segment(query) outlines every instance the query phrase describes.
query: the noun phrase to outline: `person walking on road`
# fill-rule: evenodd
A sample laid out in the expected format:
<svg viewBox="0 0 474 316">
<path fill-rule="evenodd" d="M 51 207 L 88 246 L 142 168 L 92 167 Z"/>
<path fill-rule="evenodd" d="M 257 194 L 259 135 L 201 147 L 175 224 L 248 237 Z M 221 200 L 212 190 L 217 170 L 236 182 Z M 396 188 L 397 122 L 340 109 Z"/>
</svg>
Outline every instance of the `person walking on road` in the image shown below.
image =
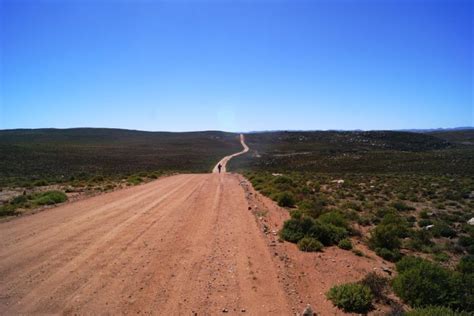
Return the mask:
<svg viewBox="0 0 474 316">
<path fill-rule="evenodd" d="M 218 164 L 218 170 L 220 174 L 221 172 L 222 165 L 220 164 Z"/>
</svg>

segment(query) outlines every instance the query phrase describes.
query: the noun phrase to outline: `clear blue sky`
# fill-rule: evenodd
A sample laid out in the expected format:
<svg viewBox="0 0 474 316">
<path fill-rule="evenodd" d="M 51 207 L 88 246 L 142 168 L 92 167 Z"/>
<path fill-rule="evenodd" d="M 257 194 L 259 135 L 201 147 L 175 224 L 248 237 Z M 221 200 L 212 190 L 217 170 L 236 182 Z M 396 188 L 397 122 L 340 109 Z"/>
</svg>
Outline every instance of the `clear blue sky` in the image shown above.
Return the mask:
<svg viewBox="0 0 474 316">
<path fill-rule="evenodd" d="M 52 127 L 115 127 L 145 130 L 164 130 L 175 131 L 216 129 L 234 131 L 285 129 L 389 129 L 473 126 L 473 1 L 406 1 L 349 1 L 225 1 L 59 1 L 16 1 L 0 0 L 1 40 L 0 97 L 0 129 Z"/>
</svg>

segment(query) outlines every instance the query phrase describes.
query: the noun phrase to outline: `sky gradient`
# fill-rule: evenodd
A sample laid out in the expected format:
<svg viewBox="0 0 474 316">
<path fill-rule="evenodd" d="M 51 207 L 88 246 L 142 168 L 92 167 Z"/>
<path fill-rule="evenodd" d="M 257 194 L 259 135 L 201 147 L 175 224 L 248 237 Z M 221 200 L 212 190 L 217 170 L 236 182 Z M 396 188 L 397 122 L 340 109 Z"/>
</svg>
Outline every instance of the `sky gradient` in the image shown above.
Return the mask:
<svg viewBox="0 0 474 316">
<path fill-rule="evenodd" d="M 160 131 L 222 130 L 245 131 L 287 129 L 393 129 L 474 126 L 473 99 L 473 2 L 456 0 L 344 1 L 95 1 L 19 1 L 0 0 L 0 129 L 56 127 L 105 127 Z"/>
</svg>

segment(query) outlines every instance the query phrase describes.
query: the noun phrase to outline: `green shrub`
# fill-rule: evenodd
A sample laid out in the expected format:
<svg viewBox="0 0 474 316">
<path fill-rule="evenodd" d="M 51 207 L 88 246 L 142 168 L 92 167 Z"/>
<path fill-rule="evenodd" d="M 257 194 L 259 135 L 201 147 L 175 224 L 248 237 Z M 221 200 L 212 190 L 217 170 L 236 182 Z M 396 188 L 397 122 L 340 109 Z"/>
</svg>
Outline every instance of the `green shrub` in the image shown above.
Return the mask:
<svg viewBox="0 0 474 316">
<path fill-rule="evenodd" d="M 291 212 L 290 210 L 290 215 L 292 219 L 301 219 L 303 215 L 303 212 L 300 210 L 292 210 Z"/>
<path fill-rule="evenodd" d="M 318 218 L 324 211 L 327 203 L 324 199 L 318 198 L 313 197 L 313 198 L 304 200 L 300 203 L 298 204 L 303 211 L 310 216 L 314 218 Z"/>
<path fill-rule="evenodd" d="M 403 258 L 403 259 L 396 263 L 396 268 L 399 273 L 402 273 L 410 269 L 423 263 L 425 261 L 422 258 L 413 256 L 407 256 Z"/>
<path fill-rule="evenodd" d="M 460 261 L 457 266 L 457 270 L 462 273 L 467 274 L 469 273 L 472 274 L 474 273 L 474 255 L 467 255 L 463 257 L 462 257 Z"/>
<path fill-rule="evenodd" d="M 28 201 L 27 196 L 23 195 L 19 195 L 21 196 L 17 196 L 10 201 L 10 204 L 14 205 L 18 205 L 26 203 Z"/>
<path fill-rule="evenodd" d="M 298 187 L 292 182 L 294 181 L 290 178 L 285 176 L 277 176 L 273 181 L 273 186 L 272 186 L 270 182 L 269 185 L 277 189 L 279 191 L 290 191 L 294 189 L 292 188 Z"/>
<path fill-rule="evenodd" d="M 15 208 L 15 206 L 11 205 L 4 205 L 0 206 L 0 217 L 7 216 L 13 216 L 18 214 L 18 213 Z"/>
<path fill-rule="evenodd" d="M 406 211 L 415 210 L 415 208 L 408 206 L 408 205 L 401 201 L 397 201 L 393 203 L 390 205 L 398 211 Z"/>
<path fill-rule="evenodd" d="M 280 237 L 284 240 L 291 242 L 296 243 L 304 237 L 311 237 L 316 239 L 324 245 L 326 246 L 338 244 L 339 241 L 347 237 L 348 231 L 344 228 L 336 226 L 331 224 L 323 223 L 319 220 L 315 220 L 311 217 L 303 215 L 303 216 L 285 221 L 282 229 L 280 232 Z"/>
<path fill-rule="evenodd" d="M 132 185 L 137 185 L 143 182 L 143 180 L 140 176 L 134 175 L 135 176 L 130 176 L 127 178 L 127 182 Z"/>
<path fill-rule="evenodd" d="M 322 243 L 317 240 L 317 239 L 310 237 L 305 237 L 300 240 L 299 240 L 297 244 L 299 249 L 306 252 L 313 252 L 320 251 L 323 247 Z"/>
<path fill-rule="evenodd" d="M 371 291 L 371 292 L 376 299 L 377 300 L 382 300 L 386 299 L 386 293 L 388 288 L 389 282 L 388 278 L 382 276 L 374 272 L 369 272 L 359 283 L 368 287 Z"/>
<path fill-rule="evenodd" d="M 331 224 L 335 226 L 340 227 L 347 229 L 348 227 L 348 223 L 345 217 L 340 213 L 335 211 L 331 211 L 323 214 L 318 218 L 319 221 L 325 224 Z"/>
<path fill-rule="evenodd" d="M 401 244 L 400 239 L 398 235 L 399 233 L 399 229 L 396 225 L 392 224 L 385 225 L 379 224 L 372 231 L 369 240 L 369 244 L 372 249 L 383 248 L 390 249 L 388 250 L 396 249 L 400 248 Z"/>
<path fill-rule="evenodd" d="M 389 261 L 394 262 L 398 261 L 401 257 L 401 254 L 398 249 L 377 248 L 376 248 L 376 254 L 384 259 Z"/>
<path fill-rule="evenodd" d="M 435 261 L 440 262 L 445 262 L 449 261 L 450 257 L 446 253 L 442 252 L 438 252 L 440 253 L 436 253 L 432 256 Z"/>
<path fill-rule="evenodd" d="M 412 230 L 410 233 L 410 239 L 407 246 L 413 250 L 422 251 L 428 247 L 429 247 L 434 244 L 431 240 L 432 234 L 431 236 L 431 232 L 427 230 L 422 229 L 420 230 Z"/>
<path fill-rule="evenodd" d="M 349 283 L 332 287 L 326 294 L 327 298 L 332 301 L 335 306 L 342 309 L 346 312 L 365 313 L 371 309 L 373 296 L 369 287 L 358 283 Z"/>
<path fill-rule="evenodd" d="M 398 237 L 403 238 L 408 236 L 409 234 L 409 225 L 405 218 L 391 211 L 388 211 L 384 216 L 381 222 L 379 223 L 382 225 L 392 225 L 396 229 L 395 233 L 396 233 Z"/>
<path fill-rule="evenodd" d="M 283 192 L 285 193 L 281 193 L 278 197 L 278 205 L 282 207 L 293 207 L 295 204 L 295 200 L 294 196 L 291 193 L 287 192 Z"/>
<path fill-rule="evenodd" d="M 292 179 L 286 176 L 277 176 L 273 181 L 274 184 L 286 184 L 291 185 L 293 186 L 294 184 Z"/>
<path fill-rule="evenodd" d="M 467 247 L 472 246 L 474 245 L 474 238 L 470 236 L 466 236 L 462 235 L 464 236 L 460 236 L 458 240 L 458 244 L 463 247 Z"/>
<path fill-rule="evenodd" d="M 302 228 L 300 219 L 291 218 L 290 220 L 285 221 L 282 229 L 280 232 L 280 237 L 284 240 L 295 243 L 297 242 L 304 237 L 305 233 Z"/>
<path fill-rule="evenodd" d="M 102 182 L 104 181 L 104 177 L 99 175 L 97 176 L 95 176 L 89 181 L 94 182 Z"/>
<path fill-rule="evenodd" d="M 344 228 L 330 224 L 320 222 L 319 220 L 316 220 L 308 232 L 308 235 L 317 239 L 326 246 L 334 245 L 339 243 L 339 241 L 347 237 L 349 232 Z"/>
<path fill-rule="evenodd" d="M 462 282 L 456 274 L 438 265 L 424 259 L 408 257 L 406 257 L 397 262 L 397 269 L 398 273 L 393 282 L 393 290 L 400 298 L 409 304 L 414 307 L 424 307 L 432 305 L 438 306 L 457 307 L 461 305 L 463 293 L 461 287 Z"/>
<path fill-rule="evenodd" d="M 421 211 L 419 215 L 420 215 L 420 218 L 424 219 L 428 219 L 429 217 L 428 212 L 426 210 L 422 210 L 424 211 Z"/>
<path fill-rule="evenodd" d="M 433 227 L 432 232 L 435 237 L 442 237 L 451 238 L 456 236 L 457 234 L 455 230 L 445 223 L 438 223 Z"/>
<path fill-rule="evenodd" d="M 353 249 L 352 251 L 356 256 L 360 256 L 360 257 L 364 256 L 364 254 L 361 250 L 357 249 Z"/>
<path fill-rule="evenodd" d="M 418 225 L 421 227 L 425 227 L 429 225 L 431 225 L 434 223 L 429 219 L 421 219 L 418 221 Z"/>
<path fill-rule="evenodd" d="M 32 202 L 37 205 L 51 205 L 63 202 L 67 200 L 67 196 L 64 192 L 58 191 L 45 191 L 47 192 L 37 194 L 33 196 L 33 198 Z"/>
<path fill-rule="evenodd" d="M 352 243 L 350 239 L 345 238 L 345 239 L 340 240 L 338 244 L 338 247 L 345 250 L 351 250 L 353 246 L 352 247 Z"/>
<path fill-rule="evenodd" d="M 412 310 L 405 313 L 405 316 L 469 316 L 470 314 L 466 312 L 458 312 L 446 307 L 432 306 L 428 307 L 422 308 L 417 308 Z"/>
<path fill-rule="evenodd" d="M 358 224 L 362 226 L 369 226 L 371 224 L 372 220 L 369 216 L 361 216 L 357 221 Z"/>
<path fill-rule="evenodd" d="M 48 182 L 46 180 L 40 179 L 42 180 L 37 180 L 32 184 L 35 186 L 44 186 L 48 185 Z"/>
<path fill-rule="evenodd" d="M 280 232 L 280 237 L 284 240 L 291 242 L 296 243 L 301 239 L 306 236 L 314 224 L 314 220 L 312 218 L 305 216 L 300 217 L 302 218 L 297 219 L 293 218 L 284 222 L 283 228 Z"/>
</svg>

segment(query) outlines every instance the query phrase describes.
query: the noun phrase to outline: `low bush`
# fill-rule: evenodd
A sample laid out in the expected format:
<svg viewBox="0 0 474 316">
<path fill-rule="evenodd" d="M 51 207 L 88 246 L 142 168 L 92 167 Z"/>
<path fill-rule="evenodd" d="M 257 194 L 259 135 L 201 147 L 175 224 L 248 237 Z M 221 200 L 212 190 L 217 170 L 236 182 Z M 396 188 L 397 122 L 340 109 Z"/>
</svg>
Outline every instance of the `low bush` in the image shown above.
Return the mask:
<svg viewBox="0 0 474 316">
<path fill-rule="evenodd" d="M 429 247 L 433 245 L 431 232 L 427 230 L 422 229 L 420 230 L 412 230 L 410 233 L 410 239 L 408 242 L 407 247 L 413 250 L 421 251 L 428 250 Z"/>
<path fill-rule="evenodd" d="M 384 225 L 379 223 L 372 231 L 369 240 L 369 244 L 372 249 L 385 248 L 390 250 L 397 249 L 401 246 L 401 242 L 398 233 L 399 230 L 397 226 L 393 224 Z"/>
<path fill-rule="evenodd" d="M 458 312 L 446 307 L 432 306 L 428 307 L 422 308 L 417 308 L 407 312 L 403 315 L 408 316 L 469 316 L 470 314 L 466 312 Z"/>
<path fill-rule="evenodd" d="M 17 196 L 10 201 L 10 204 L 15 205 L 20 205 L 26 203 L 28 200 L 27 196 L 23 195 L 18 195 L 20 196 Z"/>
<path fill-rule="evenodd" d="M 443 252 L 440 252 L 433 254 L 432 258 L 436 261 L 439 262 L 445 262 L 449 261 L 450 257 L 449 255 Z"/>
<path fill-rule="evenodd" d="M 386 299 L 386 295 L 388 288 L 389 282 L 388 278 L 382 276 L 374 272 L 370 272 L 359 282 L 363 285 L 367 286 L 371 291 L 376 300 L 384 300 Z"/>
<path fill-rule="evenodd" d="M 292 219 L 301 219 L 303 215 L 303 212 L 299 210 L 292 210 L 291 212 L 290 210 L 290 215 Z"/>
<path fill-rule="evenodd" d="M 470 236 L 464 236 L 464 235 L 459 237 L 458 242 L 459 245 L 467 250 L 470 254 L 474 254 L 474 238 Z"/>
<path fill-rule="evenodd" d="M 388 261 L 395 262 L 399 260 L 402 256 L 398 249 L 377 248 L 376 248 L 375 251 L 377 255 Z"/>
<path fill-rule="evenodd" d="M 284 223 L 282 230 L 280 232 L 280 237 L 284 240 L 295 243 L 305 237 L 311 237 L 316 239 L 324 245 L 326 246 L 338 244 L 339 241 L 347 237 L 348 231 L 344 228 L 336 226 L 331 224 L 323 223 L 319 220 L 315 220 L 311 217 L 303 215 L 298 218 L 292 218 Z"/>
<path fill-rule="evenodd" d="M 32 203 L 38 205 L 52 205 L 54 204 L 61 203 L 67 200 L 67 196 L 64 192 L 58 191 L 49 191 L 41 193 L 40 193 L 33 196 Z"/>
<path fill-rule="evenodd" d="M 462 273 L 467 274 L 474 274 L 474 255 L 468 255 L 463 257 L 462 257 L 460 261 L 457 266 L 457 270 Z"/>
<path fill-rule="evenodd" d="M 143 182 L 143 180 L 140 176 L 136 175 L 132 176 L 130 176 L 127 178 L 127 182 L 132 185 L 137 185 Z"/>
<path fill-rule="evenodd" d="M 411 231 L 409 230 L 407 221 L 392 211 L 383 212 L 384 216 L 382 220 L 371 232 L 369 239 L 369 245 L 371 249 L 375 250 L 378 255 L 387 260 L 396 261 L 400 258 L 400 254 L 398 250 L 401 246 L 401 238 L 407 237 Z"/>
<path fill-rule="evenodd" d="M 294 185 L 293 181 L 290 177 L 286 176 L 277 176 L 279 177 L 275 177 L 275 179 L 273 181 L 274 184 L 283 184 Z"/>
<path fill-rule="evenodd" d="M 345 250 L 351 250 L 353 246 L 352 247 L 352 243 L 350 239 L 345 238 L 345 239 L 340 240 L 338 244 L 338 247 Z"/>
<path fill-rule="evenodd" d="M 323 247 L 323 244 L 316 239 L 311 237 L 305 237 L 300 240 L 299 240 L 297 244 L 299 249 L 302 251 L 308 252 L 312 252 L 321 251 Z"/>
<path fill-rule="evenodd" d="M 43 180 L 37 180 L 32 184 L 35 186 L 44 186 L 48 185 L 48 182 L 47 181 L 42 179 Z"/>
<path fill-rule="evenodd" d="M 309 235 L 317 239 L 326 246 L 334 245 L 340 243 L 338 242 L 348 236 L 348 232 L 345 228 L 336 226 L 332 224 L 323 223 L 317 220 L 308 232 Z"/>
<path fill-rule="evenodd" d="M 422 210 L 424 211 L 421 211 L 419 215 L 421 219 L 428 219 L 429 217 L 428 212 L 426 210 Z"/>
<path fill-rule="evenodd" d="M 419 227 L 425 227 L 429 225 L 431 225 L 434 223 L 429 219 L 420 219 L 418 222 Z"/>
<path fill-rule="evenodd" d="M 347 229 L 349 228 L 348 222 L 347 221 L 345 217 L 340 213 L 335 211 L 331 211 L 323 214 L 317 218 L 319 221 L 325 224 L 329 224 Z"/>
<path fill-rule="evenodd" d="M 404 268 L 394 280 L 393 284 L 393 288 L 396 294 L 406 302 L 412 306 L 417 307 L 421 307 L 431 305 L 447 305 L 451 301 L 449 288 L 452 287 L 449 273 L 440 267 L 425 260 L 417 261 L 412 261 L 411 264 L 407 264 L 401 259 Z M 397 270 L 399 269 L 397 265 Z"/>
<path fill-rule="evenodd" d="M 0 217 L 7 216 L 13 216 L 18 214 L 18 213 L 13 205 L 4 205 L 0 206 Z"/>
<path fill-rule="evenodd" d="M 398 237 L 403 238 L 408 236 L 410 232 L 409 225 L 409 224 L 406 219 L 402 217 L 396 213 L 390 211 L 385 214 L 380 223 L 382 225 L 392 225 L 395 229 L 394 233 L 396 233 Z"/>
<path fill-rule="evenodd" d="M 403 259 L 396 263 L 396 268 L 399 273 L 403 273 L 408 270 L 423 263 L 425 261 L 422 258 L 413 256 L 407 256 L 403 258 Z"/>
<path fill-rule="evenodd" d="M 474 311 L 474 290 L 472 286 L 474 279 L 473 274 L 462 274 L 442 267 L 425 259 L 410 257 L 405 257 L 396 264 L 397 268 L 398 274 L 393 281 L 393 290 L 400 298 L 413 307 L 441 306 L 469 311 Z"/>
<path fill-rule="evenodd" d="M 361 216 L 357 221 L 358 224 L 362 226 L 369 226 L 371 224 L 372 220 L 369 216 Z"/>
<path fill-rule="evenodd" d="M 285 193 L 281 193 L 278 197 L 278 205 L 282 207 L 293 207 L 295 204 L 295 200 L 294 195 L 288 192 L 283 192 Z"/>
<path fill-rule="evenodd" d="M 407 211 L 414 210 L 416 209 L 410 206 L 401 201 L 397 201 L 393 203 L 390 205 L 398 211 Z"/>
<path fill-rule="evenodd" d="M 280 237 L 284 240 L 291 242 L 296 243 L 304 237 L 306 232 L 304 230 L 301 221 L 303 221 L 299 218 L 292 218 L 289 220 L 285 221 L 283 227 L 280 231 Z"/>
<path fill-rule="evenodd" d="M 320 215 L 324 213 L 327 203 L 324 199 L 316 197 L 311 197 L 310 199 L 306 199 L 302 201 L 298 204 L 303 211 L 308 215 L 314 218 L 318 218 Z"/>
<path fill-rule="evenodd" d="M 326 297 L 333 302 L 334 305 L 342 309 L 346 312 L 365 313 L 371 309 L 373 296 L 369 287 L 358 283 L 350 283 L 346 284 L 338 285 L 333 287 L 326 293 Z"/>
<path fill-rule="evenodd" d="M 443 222 L 439 223 L 436 223 L 433 228 L 432 231 L 433 235 L 436 237 L 444 237 L 449 238 L 456 237 L 457 234 L 455 230 L 445 223 L 441 223 Z"/>
<path fill-rule="evenodd" d="M 292 179 L 286 176 L 278 176 L 273 180 L 273 184 L 276 189 L 280 191 L 285 191 L 293 189 L 295 186 Z"/>
</svg>

